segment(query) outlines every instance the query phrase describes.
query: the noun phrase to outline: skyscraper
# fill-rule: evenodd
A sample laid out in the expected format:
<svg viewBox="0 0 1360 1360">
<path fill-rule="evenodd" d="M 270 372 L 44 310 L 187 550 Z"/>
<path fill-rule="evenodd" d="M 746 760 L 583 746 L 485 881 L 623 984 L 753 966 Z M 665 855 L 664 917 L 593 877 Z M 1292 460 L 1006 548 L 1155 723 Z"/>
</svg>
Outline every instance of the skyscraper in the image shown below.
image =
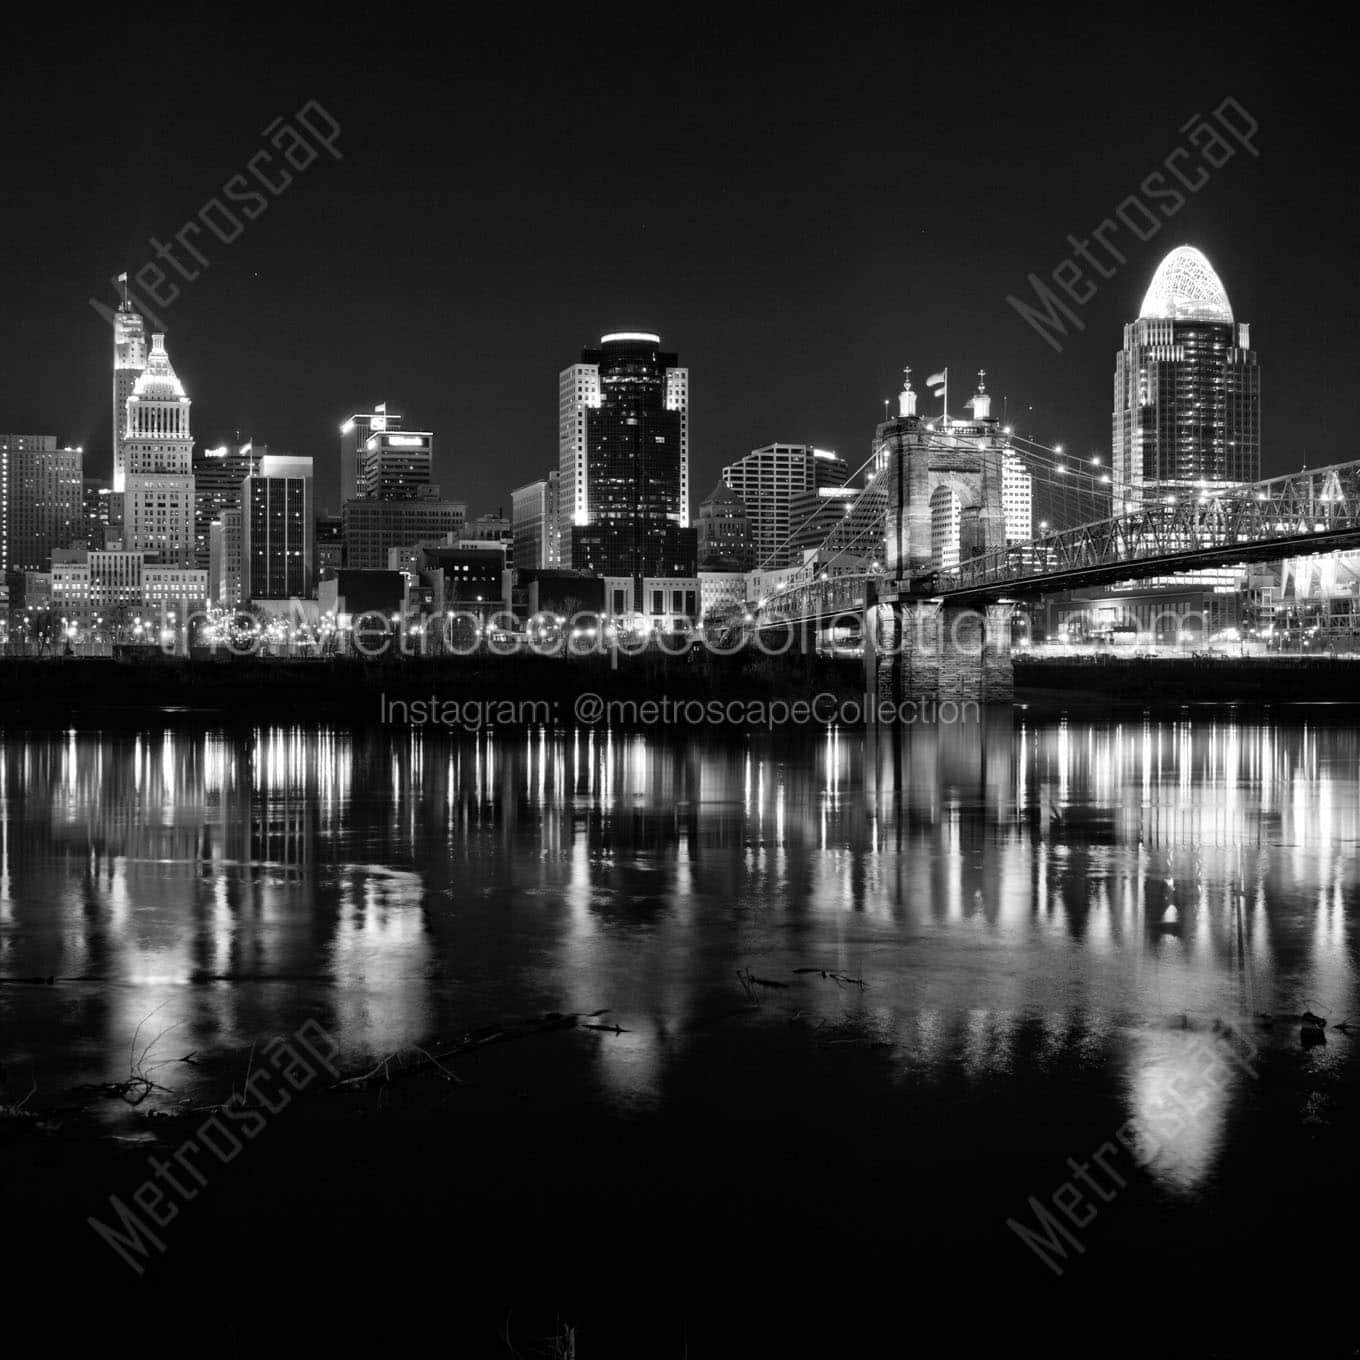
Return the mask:
<svg viewBox="0 0 1360 1360">
<path fill-rule="evenodd" d="M 551 470 L 545 477 L 511 491 L 512 505 L 513 560 L 518 569 L 553 568 L 559 565 L 558 530 L 558 498 L 559 472 Z"/>
<path fill-rule="evenodd" d="M 163 565 L 189 566 L 194 562 L 194 486 L 190 416 L 191 403 L 170 362 L 163 334 L 154 334 L 145 367 L 134 382 L 126 406 L 123 445 L 124 471 L 123 549 L 155 555 Z"/>
<path fill-rule="evenodd" d="M 112 489 L 118 498 L 125 489 L 127 468 L 125 450 L 127 408 L 134 386 L 146 366 L 147 359 L 145 323 L 140 314 L 132 307 L 127 294 L 127 277 L 125 273 L 119 277 L 123 288 L 123 298 L 114 316 L 114 357 L 112 395 L 112 427 L 113 468 Z M 121 507 L 115 503 L 115 518 L 121 518 Z"/>
<path fill-rule="evenodd" d="M 313 461 L 310 457 L 263 455 L 257 470 L 245 479 L 242 490 L 241 589 L 245 600 L 308 598 L 312 593 L 314 577 Z M 225 536 L 225 518 L 222 581 L 229 581 L 229 549 Z"/>
<path fill-rule="evenodd" d="M 1017 453 L 1008 449 L 1003 453 L 1002 472 L 1003 503 L 1006 527 L 1006 540 L 1008 544 L 1029 541 L 1033 536 L 1033 477 Z"/>
<path fill-rule="evenodd" d="M 1124 346 L 1117 357 L 1114 387 L 1112 463 L 1115 514 L 1149 501 L 1209 492 L 1260 478 L 1260 371 L 1247 324 L 1235 322 L 1225 289 L 1204 254 L 1190 246 L 1180 246 L 1164 258 L 1155 273 L 1137 319 L 1124 328 Z"/>
<path fill-rule="evenodd" d="M 359 451 L 358 498 L 392 500 L 411 499 L 425 494 L 432 485 L 433 434 L 428 432 L 381 430 L 370 433 Z"/>
<path fill-rule="evenodd" d="M 747 508 L 755 567 L 771 569 L 792 565 L 802 554 L 793 544 L 794 531 L 800 526 L 792 520 L 792 501 L 801 493 L 843 485 L 849 472 L 845 462 L 834 453 L 805 444 L 774 443 L 757 449 L 723 469 L 722 479 L 741 499 Z"/>
<path fill-rule="evenodd" d="M 196 451 L 193 457 L 195 516 L 195 563 L 206 570 L 210 564 L 210 528 L 227 510 L 239 510 L 242 506 L 242 484 L 256 469 L 260 455 L 267 453 L 267 445 L 257 450 L 252 442 L 238 442 Z"/>
<path fill-rule="evenodd" d="M 395 413 L 388 413 L 386 402 L 377 404 L 371 412 L 356 412 L 340 425 L 340 492 L 341 502 L 360 496 L 361 455 L 371 434 L 401 429 L 402 417 Z"/>
<path fill-rule="evenodd" d="M 53 551 L 66 548 L 83 535 L 83 451 L 79 448 L 59 448 L 53 435 L 0 435 L 0 571 L 48 571 Z"/>
<path fill-rule="evenodd" d="M 583 350 L 581 361 L 563 370 L 559 379 L 559 521 L 562 564 L 632 584 L 623 612 L 643 609 L 647 578 L 694 578 L 696 538 L 689 524 L 688 370 L 679 366 L 677 354 L 661 350 L 659 335 L 643 332 L 620 332 L 603 336 L 598 347 Z M 610 593 L 616 602 L 622 583 Z"/>
</svg>

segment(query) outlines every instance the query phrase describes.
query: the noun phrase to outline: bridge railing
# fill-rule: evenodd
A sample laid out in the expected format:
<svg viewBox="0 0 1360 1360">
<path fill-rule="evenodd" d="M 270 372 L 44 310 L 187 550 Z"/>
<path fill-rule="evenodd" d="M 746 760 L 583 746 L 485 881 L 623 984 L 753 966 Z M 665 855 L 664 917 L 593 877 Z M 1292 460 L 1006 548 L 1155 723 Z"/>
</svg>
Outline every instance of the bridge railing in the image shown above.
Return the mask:
<svg viewBox="0 0 1360 1360">
<path fill-rule="evenodd" d="M 1187 496 L 1145 506 L 1124 515 L 1048 534 L 1042 538 L 994 550 L 967 559 L 948 575 L 948 589 L 971 589 L 1037 576 L 1145 561 L 1303 537 L 1311 534 L 1360 528 L 1360 461 L 1299 472 L 1234 489 Z"/>
</svg>

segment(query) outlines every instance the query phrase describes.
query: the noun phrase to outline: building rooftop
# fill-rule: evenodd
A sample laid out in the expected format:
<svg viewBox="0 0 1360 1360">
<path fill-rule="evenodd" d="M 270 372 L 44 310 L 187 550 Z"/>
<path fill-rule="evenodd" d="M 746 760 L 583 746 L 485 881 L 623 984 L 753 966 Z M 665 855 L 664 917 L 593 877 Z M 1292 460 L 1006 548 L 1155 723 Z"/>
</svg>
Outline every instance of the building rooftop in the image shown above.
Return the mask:
<svg viewBox="0 0 1360 1360">
<path fill-rule="evenodd" d="M 1233 315 L 1225 288 L 1204 254 L 1193 246 L 1179 246 L 1165 257 L 1157 268 L 1139 313 L 1140 319 L 1193 320 L 1232 324 Z"/>
</svg>

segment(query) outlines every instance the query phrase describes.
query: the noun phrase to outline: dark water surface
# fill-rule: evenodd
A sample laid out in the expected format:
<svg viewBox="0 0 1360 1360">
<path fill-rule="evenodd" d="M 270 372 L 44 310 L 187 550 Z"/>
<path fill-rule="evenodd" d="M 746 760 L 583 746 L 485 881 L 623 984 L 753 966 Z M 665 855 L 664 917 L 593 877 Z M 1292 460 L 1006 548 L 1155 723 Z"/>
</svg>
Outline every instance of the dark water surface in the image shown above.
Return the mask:
<svg viewBox="0 0 1360 1360">
<path fill-rule="evenodd" d="M 1360 735 L 1350 726 L 1232 722 L 1029 723 L 1020 718 L 876 741 L 857 733 L 668 739 L 600 733 L 442 736 L 289 729 L 0 735 L 0 1042 L 7 1097 L 69 1102 L 85 1085 L 126 1078 L 133 1053 L 164 1087 L 134 1114 L 117 1100 L 94 1103 L 93 1118 L 117 1139 L 142 1138 L 146 1109 L 221 1098 L 256 1046 L 313 1019 L 337 1039 L 344 1069 L 517 1017 L 605 1009 L 623 1033 L 577 1029 L 476 1058 L 440 1106 L 441 1132 L 367 1100 L 373 1139 L 354 1194 L 372 1209 L 371 1179 L 488 1134 L 462 1216 L 441 1200 L 427 1212 L 494 1252 L 559 1253 L 600 1328 L 628 1312 L 658 1319 L 642 1354 L 723 1354 L 734 1305 L 752 1334 L 772 1336 L 803 1313 L 846 1342 L 815 1353 L 873 1353 L 852 1320 L 906 1318 L 947 1293 L 952 1327 L 995 1329 L 999 1312 L 1094 1307 L 1112 1287 L 1150 1291 L 1143 1324 L 1203 1289 L 1197 1320 L 1264 1276 L 1306 1291 L 1296 1341 L 1347 1328 L 1351 1287 L 1324 1235 L 1354 1218 L 1359 1035 L 1300 1036 L 1299 1013 L 1360 1018 L 1357 966 Z M 1029 1247 L 1007 1220 L 1028 1225 L 1101 1146 L 1110 1176 L 1086 1185 L 1060 1252 Z M 193 1276 L 188 1245 L 157 1269 L 172 1282 Z M 512 1118 L 531 1132 L 511 1149 L 500 1132 Z M 388 1191 L 418 1217 L 422 1195 Z M 738 969 L 786 986 L 742 986 Z M 252 1182 L 233 1166 L 232 1196 Z"/>
</svg>

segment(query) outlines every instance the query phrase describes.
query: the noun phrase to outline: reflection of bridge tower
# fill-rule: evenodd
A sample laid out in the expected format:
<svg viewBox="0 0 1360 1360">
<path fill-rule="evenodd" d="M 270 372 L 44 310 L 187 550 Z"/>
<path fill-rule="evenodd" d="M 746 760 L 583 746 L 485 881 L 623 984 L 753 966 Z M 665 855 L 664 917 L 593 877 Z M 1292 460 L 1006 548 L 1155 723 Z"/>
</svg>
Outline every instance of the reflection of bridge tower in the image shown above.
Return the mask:
<svg viewBox="0 0 1360 1360">
<path fill-rule="evenodd" d="M 931 597 L 936 574 L 962 560 L 1007 545 L 1004 468 L 1008 439 L 990 413 L 990 400 L 981 381 L 972 401 L 973 418 L 927 417 L 918 413 L 908 369 L 897 416 L 881 423 L 875 432 L 875 461 L 886 489 L 885 540 L 887 581 L 867 604 L 865 657 L 869 692 L 888 702 L 915 699 L 1009 701 L 1011 694 L 1009 627 L 1011 605 L 993 603 L 975 609 Z"/>
</svg>

